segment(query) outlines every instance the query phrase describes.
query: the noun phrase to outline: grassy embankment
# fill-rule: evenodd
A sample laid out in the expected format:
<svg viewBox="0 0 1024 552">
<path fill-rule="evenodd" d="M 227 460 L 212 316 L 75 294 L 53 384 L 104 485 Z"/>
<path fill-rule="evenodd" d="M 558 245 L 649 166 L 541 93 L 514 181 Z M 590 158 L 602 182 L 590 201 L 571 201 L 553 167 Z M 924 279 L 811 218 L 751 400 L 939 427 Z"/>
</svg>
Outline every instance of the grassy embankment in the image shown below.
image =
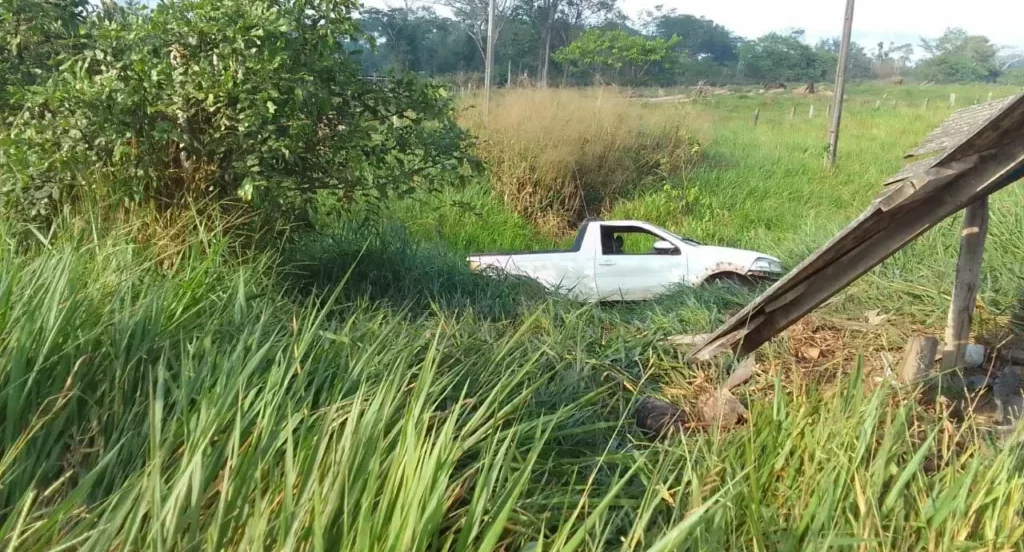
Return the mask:
<svg viewBox="0 0 1024 552">
<path fill-rule="evenodd" d="M 0 539 L 11 550 L 85 549 L 532 550 L 821 549 L 829 546 L 886 550 L 1020 547 L 1024 469 L 1019 446 L 996 447 L 972 425 L 939 420 L 887 383 L 868 378 L 851 361 L 834 367 L 837 379 L 824 386 L 808 372 L 778 372 L 772 349 L 750 391 L 752 424 L 728 434 L 696 435 L 651 446 L 632 431 L 628 408 L 638 393 L 657 392 L 687 398 L 707 389 L 718 374 L 686 368 L 677 353 L 656 343 L 666 334 L 707 329 L 743 299 L 728 289 L 682 293 L 644 309 L 583 308 L 539 297 L 531 288 L 474 278 L 461 267 L 457 254 L 472 249 L 512 249 L 565 239 L 512 213 L 482 187 L 395 206 L 415 240 L 387 233 L 367 244 L 353 229 L 326 232 L 300 249 L 238 255 L 217 229 L 193 227 L 183 247 L 136 243 L 137 229 L 77 218 L 59 238 L 26 247 L 17 228 L 0 225 Z M 774 251 L 793 264 L 862 208 L 900 158 L 948 109 L 925 113 L 918 105 L 873 111 L 874 100 L 850 106 L 839 172 L 829 176 L 821 166 L 824 118 L 788 120 L 790 97 L 726 97 L 704 107 L 651 106 L 636 109 L 661 119 L 705 120 L 713 136 L 698 168 L 625 192 L 610 215 L 649 219 L 705 240 Z M 863 302 L 925 322 L 937 316 L 949 279 L 955 232 L 948 224 L 856 286 L 834 309 L 855 312 Z M 1024 222 L 1018 191 L 1008 190 L 995 204 L 984 301 L 1003 306 L 1018 283 L 1012 271 Z M 761 126 L 749 126 L 754 106 L 761 107 Z"/>
</svg>

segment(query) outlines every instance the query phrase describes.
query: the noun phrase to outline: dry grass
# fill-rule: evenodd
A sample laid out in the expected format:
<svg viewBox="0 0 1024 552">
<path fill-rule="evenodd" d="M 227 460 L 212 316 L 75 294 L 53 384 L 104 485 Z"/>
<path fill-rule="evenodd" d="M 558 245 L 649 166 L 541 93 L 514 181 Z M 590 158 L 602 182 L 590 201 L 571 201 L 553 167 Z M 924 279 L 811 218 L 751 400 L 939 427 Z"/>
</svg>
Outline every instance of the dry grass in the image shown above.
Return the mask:
<svg viewBox="0 0 1024 552">
<path fill-rule="evenodd" d="M 613 201 L 641 185 L 685 172 L 700 156 L 703 143 L 707 142 L 710 124 L 687 108 L 666 109 L 665 105 L 655 108 L 630 100 L 612 91 L 543 90 L 515 90 L 493 97 L 489 117 L 485 117 L 478 98 L 463 112 L 462 122 L 480 138 L 480 154 L 490 167 L 493 190 L 516 212 L 548 227 L 573 223 L 606 210 Z"/>
</svg>

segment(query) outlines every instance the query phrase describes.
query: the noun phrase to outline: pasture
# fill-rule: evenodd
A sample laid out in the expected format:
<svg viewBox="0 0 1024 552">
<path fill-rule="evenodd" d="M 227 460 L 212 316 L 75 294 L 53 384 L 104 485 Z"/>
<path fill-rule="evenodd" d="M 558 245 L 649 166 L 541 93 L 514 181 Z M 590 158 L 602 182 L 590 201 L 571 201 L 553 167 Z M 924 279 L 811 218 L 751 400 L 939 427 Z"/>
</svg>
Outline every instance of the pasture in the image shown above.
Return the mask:
<svg viewBox="0 0 1024 552">
<path fill-rule="evenodd" d="M 886 373 L 886 355 L 898 355 L 910 330 L 941 330 L 952 283 L 958 220 L 948 221 L 873 272 L 758 355 L 758 372 L 740 394 L 752 414 L 748 424 L 732 431 L 695 432 L 653 443 L 634 429 L 631 406 L 648 393 L 685 405 L 726 378 L 721 369 L 686 366 L 682 352 L 661 342 L 667 336 L 711 330 L 752 295 L 731 286 L 681 290 L 651 304 L 583 306 L 549 295 L 527 283 L 472 275 L 461 260 L 470 251 L 541 249 L 570 240 L 572 223 L 587 215 L 648 220 L 700 241 L 768 251 L 793 266 L 859 213 L 922 137 L 951 113 L 950 92 L 963 104 L 1017 92 L 1008 86 L 902 87 L 864 84 L 850 90 L 837 170 L 824 168 L 827 98 L 781 94 L 722 94 L 697 103 L 643 103 L 606 92 L 514 90 L 498 97 L 486 121 L 475 97 L 463 97 L 461 122 L 479 137 L 478 150 L 490 171 L 469 186 L 383 205 L 371 229 L 369 209 L 322 212 L 318 230 L 272 248 L 241 245 L 227 235 L 235 221 L 195 216 L 128 222 L 102 210 L 62 218 L 59 235 L 28 235 L 13 223 L 0 221 L 0 538 L 9 550 L 590 550 L 1017 549 L 1024 534 L 1024 459 L 1019 441 L 997 442 L 982 419 L 955 419 L 944 408 L 922 406 Z M 1024 248 L 1024 192 L 1014 186 L 994 197 L 978 324 L 980 330 L 1007 328 L 1021 290 L 1019 260 Z M 861 320 L 871 309 L 889 317 L 868 333 L 838 330 L 829 320 Z"/>
</svg>

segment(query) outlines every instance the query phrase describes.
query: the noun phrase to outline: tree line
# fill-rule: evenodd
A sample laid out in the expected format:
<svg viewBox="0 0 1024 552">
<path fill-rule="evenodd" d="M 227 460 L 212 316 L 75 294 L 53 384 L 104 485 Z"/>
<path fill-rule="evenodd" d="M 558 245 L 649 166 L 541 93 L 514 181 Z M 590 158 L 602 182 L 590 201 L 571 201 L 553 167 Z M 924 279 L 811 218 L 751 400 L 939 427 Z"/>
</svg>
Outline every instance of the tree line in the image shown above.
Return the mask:
<svg viewBox="0 0 1024 552">
<path fill-rule="evenodd" d="M 836 37 L 809 44 L 802 29 L 775 32 L 753 39 L 743 38 L 714 20 L 660 8 L 643 13 L 636 21 L 626 17 L 613 0 L 496 0 L 494 43 L 496 84 L 513 85 L 517 83 L 575 85 L 606 83 L 625 85 L 659 85 L 694 84 L 700 81 L 719 83 L 817 82 L 833 80 L 841 42 Z M 361 9 L 359 21 L 368 38 L 362 44 L 365 73 L 411 72 L 447 77 L 462 85 L 479 80 L 484 69 L 488 0 L 440 0 L 448 16 L 431 5 Z M 939 82 L 1002 82 L 1024 85 L 1024 52 L 1000 47 L 985 36 L 973 35 L 960 28 L 952 28 L 936 39 L 922 38 L 919 44 L 884 42 L 869 46 L 852 44 L 848 75 L 855 79 L 914 79 Z"/>
</svg>

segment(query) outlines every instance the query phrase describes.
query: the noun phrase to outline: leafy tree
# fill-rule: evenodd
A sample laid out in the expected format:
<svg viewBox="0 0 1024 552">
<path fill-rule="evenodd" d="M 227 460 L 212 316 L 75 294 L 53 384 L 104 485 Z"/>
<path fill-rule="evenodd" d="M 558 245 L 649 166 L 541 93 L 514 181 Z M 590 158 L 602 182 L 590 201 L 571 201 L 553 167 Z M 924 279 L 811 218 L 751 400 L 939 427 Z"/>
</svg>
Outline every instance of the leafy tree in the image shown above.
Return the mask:
<svg viewBox="0 0 1024 552">
<path fill-rule="evenodd" d="M 745 43 L 739 47 L 739 63 L 741 74 L 747 78 L 763 81 L 820 81 L 825 77 L 826 71 L 825 65 L 812 47 L 801 41 L 802 32 L 795 32 L 788 35 L 770 33 L 754 41 Z"/>
<path fill-rule="evenodd" d="M 483 63 L 473 39 L 464 29 L 461 24 L 449 18 L 438 16 L 431 8 L 395 8 L 384 10 L 370 8 L 361 10 L 360 24 L 362 31 L 375 39 L 376 47 L 369 53 L 362 59 L 367 73 L 380 73 L 390 70 L 420 72 L 431 74 L 448 74 L 464 70 L 483 71 Z"/>
<path fill-rule="evenodd" d="M 914 52 L 913 44 L 906 43 L 897 45 L 895 42 L 890 41 L 887 47 L 884 41 L 880 41 L 876 46 L 873 63 L 873 74 L 878 78 L 888 78 L 901 75 L 899 74 L 910 65 Z"/>
<path fill-rule="evenodd" d="M 648 76 L 648 69 L 655 65 L 668 62 L 674 58 L 672 50 L 679 39 L 674 37 L 668 40 L 631 35 L 625 31 L 617 30 L 606 31 L 591 29 L 570 45 L 556 52 L 554 58 L 575 68 L 588 71 L 601 80 L 607 79 L 632 84 L 644 82 Z"/>
<path fill-rule="evenodd" d="M 512 0 L 441 0 L 441 3 L 451 9 L 455 17 L 463 26 L 465 30 L 472 38 L 477 47 L 483 65 L 486 61 L 487 35 L 490 2 L 493 1 L 495 9 L 493 31 L 490 38 L 492 47 L 496 44 L 507 18 L 507 14 L 512 5 Z"/>
<path fill-rule="evenodd" d="M 650 22 L 654 36 L 669 40 L 673 36 L 681 37 L 675 48 L 696 60 L 705 60 L 722 65 L 734 63 L 738 60 L 737 48 L 741 40 L 725 27 L 705 18 L 691 15 L 678 15 L 672 11 L 655 16 Z"/>
<path fill-rule="evenodd" d="M 165 205 L 185 197 L 238 198 L 274 212 L 310 207 L 315 196 L 328 192 L 343 201 L 408 192 L 459 171 L 467 163 L 465 134 L 456 125 L 444 91 L 406 77 L 378 83 L 361 78 L 358 60 L 341 44 L 359 36 L 358 24 L 352 16 L 355 0 L 167 0 L 150 9 L 132 8 L 108 21 L 92 16 L 86 23 L 90 44 L 80 53 L 62 57 L 65 69 L 30 91 L 24 108 L 11 122 L 0 150 L 0 180 L 0 202 L 25 214 L 45 217 L 80 193 L 128 201 L 154 201 Z"/>
<path fill-rule="evenodd" d="M 847 79 L 866 79 L 872 77 L 873 63 L 871 58 L 867 53 L 865 48 L 856 42 L 851 42 L 847 68 Z M 819 57 L 819 62 L 822 64 L 826 80 L 834 80 L 841 46 L 841 39 L 836 37 L 829 39 L 821 39 L 814 48 Z"/>
<path fill-rule="evenodd" d="M 998 80 L 999 83 L 1013 86 L 1024 87 L 1024 67 L 1012 67 L 1001 74 Z"/>
<path fill-rule="evenodd" d="M 74 39 L 87 12 L 88 0 L 3 0 L 0 4 L 0 110 L 4 109 L 8 99 L 24 87 L 46 80 L 55 68 L 53 62 L 59 55 L 72 51 L 77 47 Z"/>
<path fill-rule="evenodd" d="M 919 64 L 920 74 L 925 78 L 939 82 L 992 81 L 999 75 L 999 68 L 996 64 L 996 57 L 999 50 L 987 37 L 979 35 L 969 35 L 964 29 L 952 28 L 935 40 L 921 39 L 921 47 L 930 56 Z"/>
</svg>

